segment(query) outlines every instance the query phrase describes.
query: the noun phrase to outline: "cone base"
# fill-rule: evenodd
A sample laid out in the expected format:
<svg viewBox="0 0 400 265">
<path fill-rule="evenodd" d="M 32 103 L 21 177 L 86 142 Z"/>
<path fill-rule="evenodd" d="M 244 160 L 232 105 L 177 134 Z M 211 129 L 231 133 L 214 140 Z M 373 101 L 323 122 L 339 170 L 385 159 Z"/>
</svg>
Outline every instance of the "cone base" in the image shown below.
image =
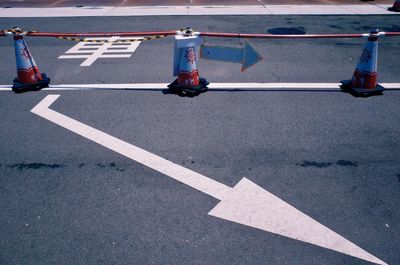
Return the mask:
<svg viewBox="0 0 400 265">
<path fill-rule="evenodd" d="M 389 7 L 388 10 L 391 11 L 396 12 L 400 12 L 400 8 L 393 7 Z"/>
<path fill-rule="evenodd" d="M 13 85 L 12 90 L 16 93 L 20 93 L 30 91 L 37 91 L 42 89 L 48 87 L 50 82 L 50 78 L 47 77 L 45 73 L 40 74 L 42 75 L 43 80 L 33 83 L 21 83 L 18 78 L 15 78 L 13 82 Z"/>
<path fill-rule="evenodd" d="M 177 78 L 175 81 L 168 85 L 169 90 L 174 93 L 185 96 L 194 96 L 207 91 L 208 90 L 207 86 L 210 84 L 204 78 L 200 78 L 199 81 L 199 85 L 195 86 L 186 86 L 180 85 L 179 86 Z"/>
<path fill-rule="evenodd" d="M 339 86 L 342 90 L 351 94 L 354 96 L 359 97 L 366 97 L 376 95 L 382 95 L 385 88 L 378 84 L 374 89 L 369 89 L 353 87 L 351 84 L 351 80 L 344 80 L 340 82 L 343 83 Z"/>
</svg>

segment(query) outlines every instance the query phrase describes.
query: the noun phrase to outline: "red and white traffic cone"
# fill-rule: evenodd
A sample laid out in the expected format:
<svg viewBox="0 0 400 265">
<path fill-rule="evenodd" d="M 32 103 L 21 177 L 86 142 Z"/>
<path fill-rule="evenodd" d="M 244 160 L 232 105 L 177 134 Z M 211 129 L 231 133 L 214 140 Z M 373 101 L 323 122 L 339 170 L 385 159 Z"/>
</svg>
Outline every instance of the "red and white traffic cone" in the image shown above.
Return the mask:
<svg viewBox="0 0 400 265">
<path fill-rule="evenodd" d="M 199 77 L 199 73 L 197 67 L 197 60 L 195 51 L 194 47 L 183 48 L 183 53 L 181 57 L 180 66 L 180 71 L 177 80 L 178 84 L 182 86 L 192 87 L 193 86 L 198 86 L 200 83 Z"/>
<path fill-rule="evenodd" d="M 400 0 L 396 0 L 393 5 L 393 6 L 388 8 L 389 11 L 400 12 Z"/>
<path fill-rule="evenodd" d="M 16 58 L 17 74 L 17 78 L 14 79 L 13 86 L 12 88 L 14 92 L 23 92 L 28 91 L 39 90 L 45 87 L 48 87 L 50 80 L 45 73 L 41 73 L 34 60 L 29 50 L 25 41 L 22 36 L 18 35 L 14 35 L 15 52 Z"/>
<path fill-rule="evenodd" d="M 182 94 L 196 95 L 207 90 L 207 86 L 209 83 L 203 78 L 199 78 L 199 72 L 197 66 L 197 60 L 196 47 L 200 42 L 198 37 L 193 35 L 193 31 L 190 31 L 190 34 L 182 35 L 177 35 L 175 38 L 174 67 L 174 75 L 178 76 L 175 81 L 168 86 L 172 91 Z"/>
<path fill-rule="evenodd" d="M 378 28 L 370 32 L 367 43 L 364 48 L 362 53 L 358 64 L 354 72 L 351 80 L 340 81 L 342 82 L 341 88 L 346 91 L 347 91 L 356 96 L 366 96 L 373 95 L 382 94 L 384 88 L 378 84 L 377 62 L 378 60 Z"/>
</svg>

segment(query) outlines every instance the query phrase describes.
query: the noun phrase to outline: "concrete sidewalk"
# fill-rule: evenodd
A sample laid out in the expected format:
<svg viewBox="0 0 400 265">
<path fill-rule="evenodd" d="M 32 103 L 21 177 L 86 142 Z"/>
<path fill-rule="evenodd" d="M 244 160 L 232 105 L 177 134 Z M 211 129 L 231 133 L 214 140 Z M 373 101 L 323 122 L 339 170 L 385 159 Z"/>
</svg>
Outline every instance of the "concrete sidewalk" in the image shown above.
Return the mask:
<svg viewBox="0 0 400 265">
<path fill-rule="evenodd" d="M 386 9 L 392 5 L 385 4 L 378 4 L 374 5 L 366 4 L 355 5 L 344 4 L 340 5 L 270 5 L 266 6 L 258 5 L 214 6 L 129 6 L 99 6 L 45 7 L 38 7 L 4 8 L 0 9 L 0 17 L 79 17 L 102 16 L 155 16 L 172 15 L 176 16 L 199 15 L 395 15 L 399 13 L 389 11 Z"/>
<path fill-rule="evenodd" d="M 373 0 L 369 1 L 351 0 L 24 0 L 20 1 L 0 0 L 0 7 L 12 8 L 15 7 L 65 7 L 88 6 L 110 6 L 114 7 L 127 6 L 184 6 L 188 7 L 193 6 L 215 6 L 219 5 L 226 6 L 249 5 L 261 6 L 278 5 L 356 5 L 360 4 L 365 5 L 393 4 L 394 0 Z"/>
</svg>

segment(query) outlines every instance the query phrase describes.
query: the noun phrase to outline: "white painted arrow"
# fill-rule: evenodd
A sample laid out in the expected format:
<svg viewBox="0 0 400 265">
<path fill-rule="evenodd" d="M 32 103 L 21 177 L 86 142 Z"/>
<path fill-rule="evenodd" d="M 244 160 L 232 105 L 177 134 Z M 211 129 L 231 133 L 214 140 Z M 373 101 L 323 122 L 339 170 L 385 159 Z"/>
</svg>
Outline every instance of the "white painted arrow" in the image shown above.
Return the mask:
<svg viewBox="0 0 400 265">
<path fill-rule="evenodd" d="M 248 41 L 245 41 L 244 47 L 239 48 L 235 47 L 220 46 L 212 45 L 202 45 L 200 51 L 200 57 L 201 59 L 221 61 L 225 62 L 238 63 L 242 63 L 241 72 L 245 71 L 246 69 L 262 60 L 261 56 Z"/>
<path fill-rule="evenodd" d="M 50 109 L 50 106 L 60 95 L 49 95 L 30 111 L 48 120 L 99 144 L 118 153 L 166 175 L 189 186 L 220 200 L 219 204 L 209 212 L 210 215 L 241 224 L 312 244 L 378 264 L 387 264 L 382 261 L 300 211 L 244 177 L 233 189 L 225 185 L 135 146 Z"/>
</svg>

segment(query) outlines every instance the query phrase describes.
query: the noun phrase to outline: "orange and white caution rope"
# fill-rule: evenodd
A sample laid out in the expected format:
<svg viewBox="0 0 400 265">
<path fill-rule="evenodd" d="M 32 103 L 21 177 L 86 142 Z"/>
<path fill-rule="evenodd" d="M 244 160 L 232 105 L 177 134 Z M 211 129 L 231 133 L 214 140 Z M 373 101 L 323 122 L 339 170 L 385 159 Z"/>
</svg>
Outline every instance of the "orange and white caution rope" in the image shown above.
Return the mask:
<svg viewBox="0 0 400 265">
<path fill-rule="evenodd" d="M 18 28 L 12 28 L 14 29 L 0 30 L 0 36 L 11 35 L 24 35 L 34 37 L 52 37 L 80 42 L 95 42 L 100 43 L 108 41 L 96 40 L 89 40 L 86 38 L 107 37 L 111 37 L 115 36 L 122 37 L 140 37 L 130 39 L 118 40 L 114 42 L 124 42 L 143 41 L 157 39 L 178 34 L 203 36 L 204 37 L 233 38 L 243 38 L 248 39 L 252 38 L 259 39 L 319 39 L 342 38 L 359 38 L 368 37 L 371 33 L 329 34 L 270 34 L 246 33 L 212 32 L 194 32 L 191 28 L 177 30 L 161 31 L 149 31 L 127 32 L 88 32 L 84 33 L 62 32 L 48 32 L 28 31 L 24 31 Z M 400 36 L 400 32 L 378 32 L 377 36 Z"/>
</svg>

